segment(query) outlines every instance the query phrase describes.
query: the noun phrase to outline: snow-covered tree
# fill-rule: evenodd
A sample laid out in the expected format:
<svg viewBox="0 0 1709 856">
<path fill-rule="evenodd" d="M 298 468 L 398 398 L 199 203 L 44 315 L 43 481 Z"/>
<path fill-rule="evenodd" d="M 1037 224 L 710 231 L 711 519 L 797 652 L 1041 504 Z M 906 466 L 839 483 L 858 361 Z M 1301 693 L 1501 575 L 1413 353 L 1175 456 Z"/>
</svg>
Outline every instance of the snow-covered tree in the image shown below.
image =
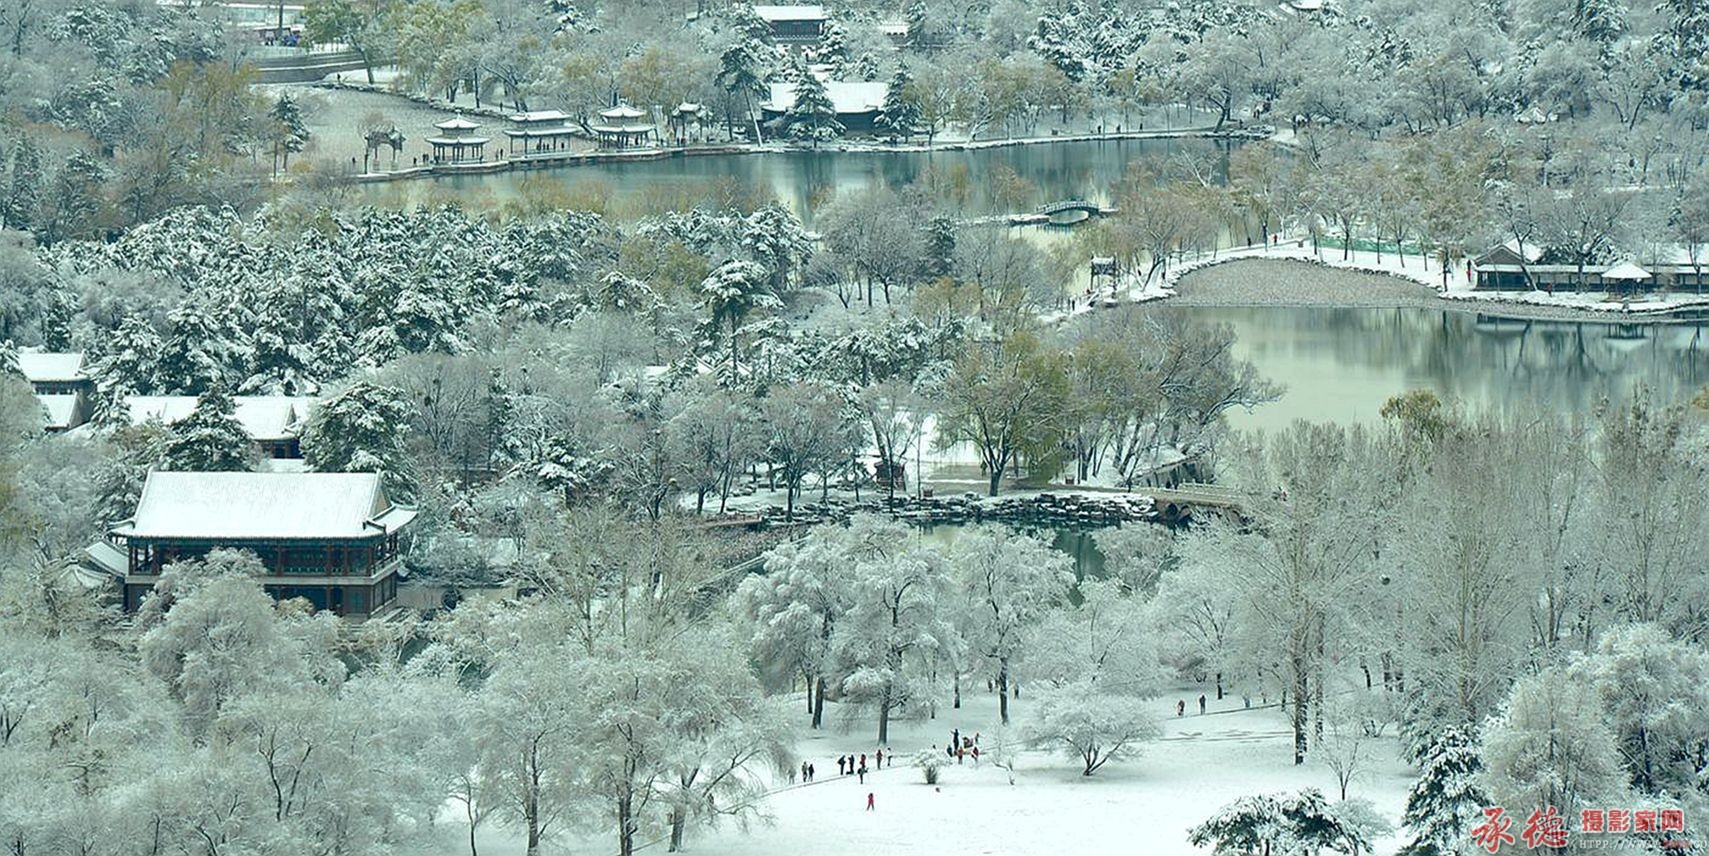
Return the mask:
<svg viewBox="0 0 1709 856">
<path fill-rule="evenodd" d="M 1575 680 L 1563 669 L 1551 668 L 1516 681 L 1502 712 L 1485 727 L 1479 749 L 1485 768 L 1477 783 L 1495 804 L 1521 810 L 1553 806 L 1567 817 L 1575 817 L 1582 808 L 1621 802 L 1626 793 L 1626 777 L 1619 760 L 1618 741 L 1604 720 L 1601 699 L 1594 686 Z"/>
<path fill-rule="evenodd" d="M 1490 802 L 1476 781 L 1483 769 L 1472 741 L 1461 729 L 1450 727 L 1441 733 L 1425 753 L 1419 778 L 1409 792 L 1402 822 L 1414 836 L 1403 852 L 1407 856 L 1458 856 L 1466 851 L 1467 834 L 1482 816 L 1482 808 Z"/>
<path fill-rule="evenodd" d="M 1568 679 L 1594 688 L 1600 699 L 1604 717 L 1615 734 L 1620 757 L 1635 790 L 1651 795 L 1684 794 L 1702 790 L 1705 772 L 1709 767 L 1709 655 L 1701 647 L 1672 639 L 1654 624 L 1616 626 L 1603 634 L 1591 654 L 1567 667 Z"/>
<path fill-rule="evenodd" d="M 905 141 L 911 138 L 921 120 L 921 112 L 916 93 L 912 90 L 913 78 L 905 66 L 900 66 L 891 78 L 883 104 L 875 121 L 878 126 L 901 136 Z"/>
<path fill-rule="evenodd" d="M 890 530 L 877 554 L 861 558 L 846 566 L 852 597 L 850 606 L 833 631 L 831 641 L 832 654 L 844 676 L 841 689 L 853 701 L 873 707 L 878 713 L 877 741 L 888 745 L 890 720 L 897 710 L 905 707 L 910 713 L 924 713 L 919 701 L 928 694 L 928 663 L 953 651 L 958 642 L 949 614 L 950 579 L 941 555 L 913 544 L 903 524 L 874 523 L 867 525 Z"/>
<path fill-rule="evenodd" d="M 1035 748 L 1053 749 L 1082 764 L 1082 776 L 1090 776 L 1108 762 L 1130 758 L 1141 751 L 1144 743 L 1156 738 L 1161 732 L 1157 722 L 1157 711 L 1149 700 L 1111 691 L 1091 680 L 1066 685 L 1034 690 L 1037 712 L 1026 728 L 1027 742 Z"/>
<path fill-rule="evenodd" d="M 894 546 L 887 541 L 897 534 L 896 527 L 876 517 L 856 516 L 848 526 L 818 526 L 799 542 L 785 542 L 766 555 L 767 574 L 745 578 L 734 597 L 753 629 L 752 645 L 758 658 L 771 668 L 800 673 L 806 687 L 807 706 L 814 728 L 822 727 L 827 686 L 835 679 L 832 646 L 833 633 L 852 604 L 854 593 L 844 572 L 850 563 L 879 557 Z"/>
<path fill-rule="evenodd" d="M 771 289 L 771 273 L 764 266 L 752 261 L 734 260 L 721 265 L 710 273 L 700 284 L 700 294 L 703 306 L 709 313 L 711 327 L 716 330 L 727 321 L 729 338 L 730 370 L 732 377 L 736 376 L 738 364 L 738 331 L 749 314 L 756 310 L 782 305 Z"/>
<path fill-rule="evenodd" d="M 414 467 L 405 444 L 411 408 L 402 390 L 366 381 L 359 381 L 315 408 L 301 440 L 304 456 L 309 465 L 319 472 L 376 472 L 382 474 L 389 494 L 394 501 L 409 501 L 414 495 Z"/>
<path fill-rule="evenodd" d="M 1000 526 L 982 526 L 965 533 L 955 541 L 948 557 L 967 592 L 964 639 L 977 665 L 994 670 L 1002 725 L 1009 725 L 1010 684 L 1015 663 L 1024 654 L 1028 630 L 1054 606 L 1063 601 L 1074 583 L 1070 557 L 1037 538 Z"/>
<path fill-rule="evenodd" d="M 192 413 L 169 428 L 163 465 L 166 469 L 184 471 L 246 471 L 252 469 L 256 454 L 252 440 L 235 415 L 235 404 L 229 395 L 218 389 L 201 394 Z"/>
<path fill-rule="evenodd" d="M 843 127 L 837 118 L 836 106 L 830 97 L 824 83 L 804 65 L 794 85 L 794 101 L 785 116 L 786 131 L 792 138 L 810 140 L 816 149 L 820 141 L 834 139 L 843 132 Z"/>
<path fill-rule="evenodd" d="M 290 692 L 313 686 L 336 686 L 345 678 L 345 668 L 335 655 L 336 620 L 324 612 L 318 617 L 280 611 L 256 579 L 266 571 L 252 553 L 216 549 L 204 559 L 182 561 L 166 567 L 144 607 L 141 619 L 148 627 L 137 643 L 145 666 L 169 685 L 193 730 L 205 734 L 231 704 L 247 696 L 267 691 Z"/>
</svg>

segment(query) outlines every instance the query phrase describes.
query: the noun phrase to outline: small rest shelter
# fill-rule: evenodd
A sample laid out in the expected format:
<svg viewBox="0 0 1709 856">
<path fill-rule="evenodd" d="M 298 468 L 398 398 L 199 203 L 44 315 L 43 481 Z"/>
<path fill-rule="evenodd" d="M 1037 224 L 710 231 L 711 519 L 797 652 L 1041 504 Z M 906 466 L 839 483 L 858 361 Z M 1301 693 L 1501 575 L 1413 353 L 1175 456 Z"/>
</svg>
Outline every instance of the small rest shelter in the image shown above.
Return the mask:
<svg viewBox="0 0 1709 856">
<path fill-rule="evenodd" d="M 599 111 L 598 122 L 592 127 L 598 138 L 599 147 L 603 149 L 622 149 L 646 146 L 656 129 L 644 111 L 627 104 L 621 104 Z"/>
<path fill-rule="evenodd" d="M 438 133 L 425 141 L 433 148 L 432 161 L 436 164 L 478 163 L 484 161 L 484 147 L 491 139 L 478 134 L 481 125 L 460 116 L 434 124 Z"/>
<path fill-rule="evenodd" d="M 504 133 L 508 139 L 508 155 L 532 156 L 564 153 L 571 149 L 578 129 L 571 123 L 569 114 L 556 110 L 540 110 L 515 114 L 509 117 L 513 127 L 505 129 Z"/>
</svg>

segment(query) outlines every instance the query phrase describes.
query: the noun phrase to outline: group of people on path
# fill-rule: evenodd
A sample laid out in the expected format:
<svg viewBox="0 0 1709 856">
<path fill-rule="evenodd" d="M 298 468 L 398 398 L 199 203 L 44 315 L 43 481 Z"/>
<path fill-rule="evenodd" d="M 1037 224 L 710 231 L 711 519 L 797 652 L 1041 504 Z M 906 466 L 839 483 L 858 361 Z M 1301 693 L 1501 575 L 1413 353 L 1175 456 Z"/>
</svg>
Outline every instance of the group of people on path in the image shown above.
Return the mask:
<svg viewBox="0 0 1709 856">
<path fill-rule="evenodd" d="M 1206 714 L 1206 696 L 1202 693 L 1198 698 L 1198 706 L 1200 715 Z M 1183 699 L 1177 701 L 1177 717 L 1184 716 L 1186 705 L 1186 701 Z"/>
<path fill-rule="evenodd" d="M 946 748 L 946 755 L 955 758 L 958 764 L 963 763 L 965 758 L 971 757 L 976 765 L 980 759 L 979 733 L 975 732 L 972 736 L 963 736 L 959 729 L 952 729 L 952 739 Z"/>
<path fill-rule="evenodd" d="M 888 763 L 893 763 L 894 753 L 879 749 L 872 754 L 872 765 L 868 766 L 868 755 L 864 753 L 852 753 L 837 757 L 838 773 L 841 776 L 855 775 L 863 785 L 865 775 L 870 771 L 882 768 Z M 790 770 L 790 780 L 793 785 L 798 770 L 801 783 L 810 783 L 816 780 L 816 768 L 814 764 L 804 760 L 797 769 Z"/>
</svg>

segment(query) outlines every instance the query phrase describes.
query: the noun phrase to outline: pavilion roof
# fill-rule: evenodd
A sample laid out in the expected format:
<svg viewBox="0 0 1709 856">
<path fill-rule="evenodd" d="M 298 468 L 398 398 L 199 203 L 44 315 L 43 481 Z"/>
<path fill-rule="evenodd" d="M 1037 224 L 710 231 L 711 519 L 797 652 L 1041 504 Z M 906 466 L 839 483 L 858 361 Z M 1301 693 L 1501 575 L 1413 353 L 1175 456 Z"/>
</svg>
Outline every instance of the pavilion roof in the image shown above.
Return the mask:
<svg viewBox="0 0 1709 856">
<path fill-rule="evenodd" d="M 1630 261 L 1626 261 L 1609 268 L 1600 275 L 1605 279 L 1622 280 L 1643 280 L 1651 278 L 1651 272 Z"/>
<path fill-rule="evenodd" d="M 509 119 L 513 122 L 526 124 L 548 122 L 562 122 L 573 118 L 568 114 L 559 110 L 548 110 L 527 111 L 511 115 Z"/>
<path fill-rule="evenodd" d="M 234 416 L 253 440 L 261 441 L 279 440 L 297 436 L 317 402 L 316 398 L 292 396 L 233 396 Z M 133 424 L 155 419 L 169 425 L 188 417 L 196 408 L 197 398 L 193 396 L 128 396 L 125 401 L 128 413 Z"/>
<path fill-rule="evenodd" d="M 450 119 L 436 123 L 434 127 L 447 131 L 456 130 L 472 130 L 480 127 L 479 123 L 476 123 L 459 116 Z"/>
<path fill-rule="evenodd" d="M 134 518 L 116 527 L 111 534 L 123 538 L 204 540 L 209 541 L 294 540 L 329 541 L 363 539 L 396 532 L 416 516 L 413 508 L 391 505 L 384 493 L 378 473 L 155 472 L 148 475 Z"/>
<path fill-rule="evenodd" d="M 838 114 L 857 114 L 881 110 L 888 92 L 888 82 L 838 81 L 826 80 L 824 84 L 827 94 Z M 770 100 L 762 107 L 777 112 L 786 112 L 794 106 L 796 83 L 772 83 L 770 87 Z"/>
<path fill-rule="evenodd" d="M 628 104 L 620 104 L 613 107 L 599 111 L 599 116 L 604 119 L 629 119 L 640 118 L 646 115 L 644 112 Z"/>
<path fill-rule="evenodd" d="M 76 413 L 79 396 L 75 394 L 37 394 L 37 399 L 46 414 L 46 427 L 50 429 L 64 430 L 70 428 Z"/>
<path fill-rule="evenodd" d="M 86 380 L 89 376 L 83 371 L 84 356 L 82 352 L 50 352 L 22 349 L 16 353 L 18 367 L 27 380 L 33 383 L 52 382 L 72 382 Z"/>
<path fill-rule="evenodd" d="M 816 5 L 756 5 L 752 8 L 756 16 L 768 22 L 801 21 L 826 21 L 827 16 L 822 6 Z"/>
</svg>

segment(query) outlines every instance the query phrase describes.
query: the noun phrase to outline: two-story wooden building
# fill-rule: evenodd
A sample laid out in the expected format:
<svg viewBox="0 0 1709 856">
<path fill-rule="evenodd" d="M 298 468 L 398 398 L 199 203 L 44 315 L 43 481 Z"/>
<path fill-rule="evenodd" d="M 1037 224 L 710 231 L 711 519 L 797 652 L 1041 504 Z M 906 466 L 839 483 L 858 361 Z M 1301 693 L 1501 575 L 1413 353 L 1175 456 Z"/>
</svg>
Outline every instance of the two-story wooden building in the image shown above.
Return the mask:
<svg viewBox="0 0 1709 856">
<path fill-rule="evenodd" d="M 113 528 L 106 539 L 87 550 L 91 563 L 121 579 L 124 611 L 135 612 L 166 568 L 175 561 L 200 557 L 217 548 L 251 550 L 267 569 L 261 585 L 277 599 L 303 598 L 316 609 L 360 620 L 392 609 L 400 567 L 399 540 L 418 513 L 414 508 L 389 502 L 379 475 L 363 473 L 152 472 L 148 476 L 135 516 Z"/>
</svg>

